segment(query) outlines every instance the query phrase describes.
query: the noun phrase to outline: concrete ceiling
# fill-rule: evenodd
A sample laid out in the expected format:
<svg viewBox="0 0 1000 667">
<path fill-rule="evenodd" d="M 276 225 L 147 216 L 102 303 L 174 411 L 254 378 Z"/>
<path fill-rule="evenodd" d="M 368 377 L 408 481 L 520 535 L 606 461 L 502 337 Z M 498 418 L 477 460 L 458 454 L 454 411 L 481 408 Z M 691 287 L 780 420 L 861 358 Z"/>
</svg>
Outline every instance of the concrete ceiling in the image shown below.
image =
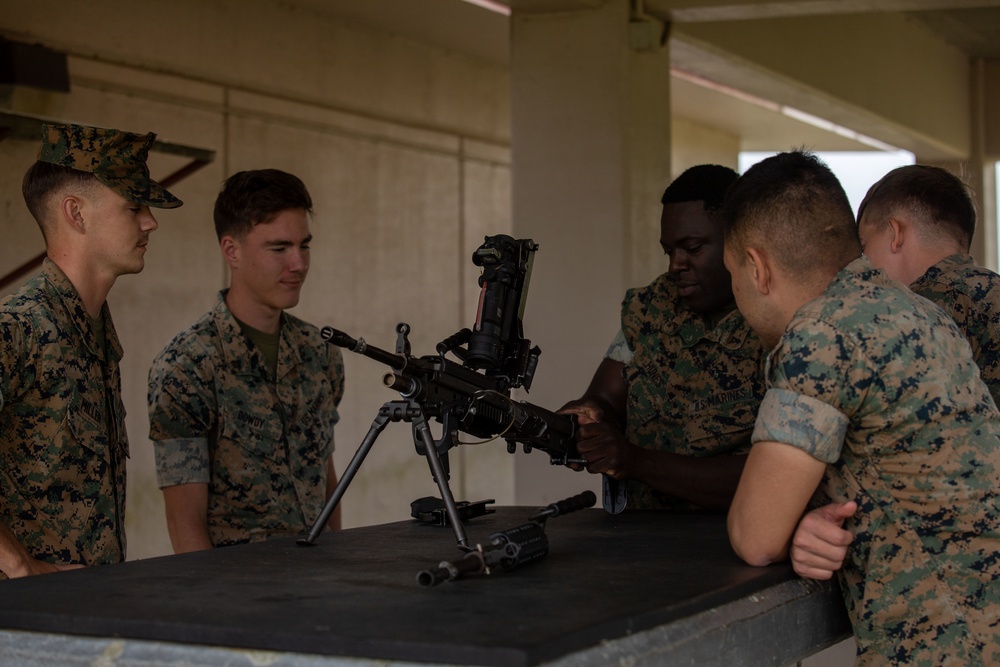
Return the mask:
<svg viewBox="0 0 1000 667">
<path fill-rule="evenodd" d="M 880 12 L 893 12 L 902 13 L 924 25 L 943 40 L 958 48 L 973 58 L 1000 59 L 1000 0 L 794 0 L 772 1 L 750 0 L 645 0 L 646 12 L 680 23 L 761 19 L 800 16 L 818 16 L 838 14 L 860 14 Z"/>
<path fill-rule="evenodd" d="M 992 60 L 1000 60 L 1000 8 L 993 6 L 971 7 L 955 9 L 915 12 L 906 12 L 910 17 L 922 23 L 942 39 L 957 47 L 971 57 Z"/>
<path fill-rule="evenodd" d="M 647 14 L 675 23 L 688 23 L 880 12 L 901 12 L 972 58 L 1000 59 L 1000 0 L 636 0 Z M 292 0 L 303 9 L 436 46 L 490 64 L 506 67 L 509 62 L 509 16 L 463 0 Z M 795 118 L 795 110 L 783 108 L 677 71 L 672 80 L 671 99 L 675 116 L 700 120 L 742 138 L 742 150 L 786 150 L 788 137 L 794 136 L 797 144 L 816 150 L 871 150 L 873 145 L 858 141 L 842 128 L 825 129 Z M 539 12 L 579 9 L 601 5 L 603 0 L 487 0 L 483 3 L 516 11 Z"/>
</svg>

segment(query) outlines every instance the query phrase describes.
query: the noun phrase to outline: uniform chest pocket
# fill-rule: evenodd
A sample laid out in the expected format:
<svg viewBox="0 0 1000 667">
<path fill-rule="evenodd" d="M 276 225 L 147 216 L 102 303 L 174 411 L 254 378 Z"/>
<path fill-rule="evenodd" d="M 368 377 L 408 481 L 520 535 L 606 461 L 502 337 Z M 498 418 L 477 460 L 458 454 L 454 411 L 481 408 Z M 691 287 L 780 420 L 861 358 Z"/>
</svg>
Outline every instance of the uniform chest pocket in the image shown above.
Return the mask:
<svg viewBox="0 0 1000 667">
<path fill-rule="evenodd" d="M 109 461 L 111 452 L 105 415 L 95 404 L 80 397 L 76 397 L 69 402 L 66 417 L 67 428 L 75 443 L 83 449 L 93 453 L 105 461 Z M 85 452 L 80 452 L 81 458 L 89 455 Z"/>
<path fill-rule="evenodd" d="M 673 367 L 661 372 L 662 366 L 649 365 L 639 368 L 630 368 L 627 374 L 629 422 L 634 435 L 648 446 L 653 443 L 679 453 L 698 456 L 721 454 L 741 450 L 747 447 L 759 405 L 758 384 L 752 376 L 739 380 L 739 372 L 730 373 L 736 378 L 714 374 L 710 369 L 699 367 L 690 360 L 675 360 Z M 664 377 L 665 372 L 676 377 Z"/>
<path fill-rule="evenodd" d="M 95 411 L 93 405 L 78 398 L 70 400 L 65 416 L 64 434 L 59 447 L 48 444 L 44 449 L 35 452 L 36 460 L 31 472 L 24 480 L 24 489 L 27 496 L 47 500 L 39 508 L 51 516 L 71 517 L 85 518 L 97 501 L 111 493 L 110 478 L 111 453 L 106 427 L 102 422 L 100 413 Z"/>
<path fill-rule="evenodd" d="M 221 448 L 235 450 L 253 458 L 264 458 L 272 460 L 283 458 L 284 425 L 281 414 L 273 410 L 262 410 L 252 411 L 238 408 L 222 412 L 219 433 L 219 444 Z"/>
<path fill-rule="evenodd" d="M 661 412 L 671 404 L 668 389 L 661 380 L 659 375 L 649 375 L 642 369 L 629 369 L 625 378 L 628 389 L 627 398 L 627 409 L 630 423 L 636 426 L 641 426 L 662 418 Z"/>
<path fill-rule="evenodd" d="M 299 447 L 318 456 L 320 460 L 324 460 L 331 452 L 335 424 L 339 421 L 339 416 L 334 403 L 329 393 L 321 393 L 308 401 L 304 401 L 301 409 L 297 411 L 296 419 L 289 429 L 289 440 L 293 439 L 298 443 Z"/>
</svg>

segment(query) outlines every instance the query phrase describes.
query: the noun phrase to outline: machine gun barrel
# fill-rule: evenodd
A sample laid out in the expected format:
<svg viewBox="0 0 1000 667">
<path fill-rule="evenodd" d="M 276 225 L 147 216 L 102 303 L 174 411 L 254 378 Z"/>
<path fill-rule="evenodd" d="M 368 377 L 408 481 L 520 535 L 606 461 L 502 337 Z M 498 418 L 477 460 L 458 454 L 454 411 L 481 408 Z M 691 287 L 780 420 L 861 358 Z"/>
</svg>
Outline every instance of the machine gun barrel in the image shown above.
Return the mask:
<svg viewBox="0 0 1000 667">
<path fill-rule="evenodd" d="M 391 353 L 378 347 L 368 345 L 363 338 L 355 339 L 344 332 L 328 326 L 321 328 L 321 337 L 328 342 L 368 357 L 374 360 L 387 365 L 396 370 L 402 370 L 406 365 L 407 361 L 404 355 Z"/>
</svg>

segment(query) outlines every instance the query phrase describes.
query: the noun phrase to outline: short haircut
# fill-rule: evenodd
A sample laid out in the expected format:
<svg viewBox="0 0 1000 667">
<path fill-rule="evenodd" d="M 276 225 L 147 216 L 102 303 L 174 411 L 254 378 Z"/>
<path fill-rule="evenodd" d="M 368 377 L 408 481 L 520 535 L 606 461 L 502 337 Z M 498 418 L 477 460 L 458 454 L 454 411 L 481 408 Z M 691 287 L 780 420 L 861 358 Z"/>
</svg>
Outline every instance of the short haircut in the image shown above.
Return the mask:
<svg viewBox="0 0 1000 667">
<path fill-rule="evenodd" d="M 836 272 L 861 255 L 861 248 L 853 213 L 848 199 L 839 181 L 829 168 L 813 154 L 803 151 L 792 151 L 772 156 L 750 167 L 729 190 L 722 214 L 727 246 L 731 245 L 739 257 L 750 246 L 766 250 L 779 265 L 797 276 L 810 276 Z"/>
<path fill-rule="evenodd" d="M 727 190 L 739 176 L 737 172 L 727 167 L 713 164 L 696 165 L 686 170 L 667 187 L 661 198 L 661 204 L 682 203 L 687 202 L 702 201 L 707 212 L 717 211 L 721 208 Z"/>
<path fill-rule="evenodd" d="M 931 235 L 944 234 L 958 242 L 968 251 L 975 233 L 976 221 L 976 210 L 972 192 L 969 186 L 958 177 L 943 168 L 926 165 L 906 165 L 890 171 L 869 189 L 859 208 L 857 220 L 860 225 L 863 216 L 867 223 L 876 225 L 878 230 L 884 228 L 894 215 L 906 213 Z"/>
<path fill-rule="evenodd" d="M 283 211 L 297 209 L 312 213 L 312 200 L 303 182 L 297 176 L 275 169 L 266 169 L 237 172 L 225 181 L 215 203 L 214 212 L 214 222 L 219 241 L 228 234 L 238 239 L 244 238 L 256 225 L 269 222 Z"/>
<path fill-rule="evenodd" d="M 29 212 L 39 225 L 45 235 L 47 221 L 45 208 L 50 197 L 67 187 L 75 187 L 82 191 L 89 191 L 99 182 L 94 174 L 55 164 L 49 162 L 37 161 L 26 171 L 22 181 L 22 195 Z"/>
</svg>

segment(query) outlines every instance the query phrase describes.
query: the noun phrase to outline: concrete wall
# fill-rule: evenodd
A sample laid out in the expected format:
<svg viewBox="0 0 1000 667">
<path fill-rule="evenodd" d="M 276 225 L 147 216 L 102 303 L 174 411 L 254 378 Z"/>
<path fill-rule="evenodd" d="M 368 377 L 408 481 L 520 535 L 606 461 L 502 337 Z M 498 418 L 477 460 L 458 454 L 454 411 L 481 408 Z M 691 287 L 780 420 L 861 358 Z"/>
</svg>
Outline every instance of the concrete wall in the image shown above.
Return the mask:
<svg viewBox="0 0 1000 667">
<path fill-rule="evenodd" d="M 740 143 L 739 137 L 688 118 L 674 116 L 672 120 L 671 161 L 671 179 L 675 178 L 688 168 L 701 164 L 717 164 L 737 170 L 739 165 Z"/>
<path fill-rule="evenodd" d="M 181 209 L 160 212 L 143 274 L 121 278 L 109 298 L 124 347 L 123 388 L 131 446 L 127 523 L 130 559 L 170 553 L 160 493 L 155 484 L 145 398 L 148 367 L 161 346 L 210 307 L 226 279 L 211 221 L 211 209 L 220 181 L 236 170 L 274 166 L 302 176 L 315 200 L 313 263 L 296 315 L 320 325 L 329 324 L 392 350 L 396 322 L 410 322 L 414 354 L 431 354 L 435 343 L 474 321 L 478 273 L 469 258 L 486 234 L 511 232 L 508 75 L 505 69 L 272 2 L 235 0 L 133 3 L 125 14 L 113 2 L 76 3 L 44 0 L 7 6 L 0 16 L 0 34 L 15 40 L 41 43 L 70 54 L 71 93 L 61 97 L 14 90 L 2 98 L 6 110 L 101 126 L 158 133 L 162 140 L 216 151 L 216 161 L 171 189 L 186 202 Z M 346 495 L 343 503 L 345 526 L 405 519 L 412 499 L 437 493 L 424 460 L 415 454 L 408 424 L 390 424 Z M 7 140 L 0 144 L 0 272 L 5 273 L 44 247 L 36 227 L 21 202 L 18 185 L 36 150 L 35 142 Z M 336 434 L 338 470 L 343 470 L 383 402 L 397 397 L 381 385 L 382 366 L 346 352 L 347 389 Z M 494 498 L 501 504 L 513 503 L 513 461 L 501 443 L 453 451 L 453 488 L 458 499 Z M 162 178 L 186 163 L 182 158 L 155 153 L 150 160 L 152 176 Z"/>
</svg>

